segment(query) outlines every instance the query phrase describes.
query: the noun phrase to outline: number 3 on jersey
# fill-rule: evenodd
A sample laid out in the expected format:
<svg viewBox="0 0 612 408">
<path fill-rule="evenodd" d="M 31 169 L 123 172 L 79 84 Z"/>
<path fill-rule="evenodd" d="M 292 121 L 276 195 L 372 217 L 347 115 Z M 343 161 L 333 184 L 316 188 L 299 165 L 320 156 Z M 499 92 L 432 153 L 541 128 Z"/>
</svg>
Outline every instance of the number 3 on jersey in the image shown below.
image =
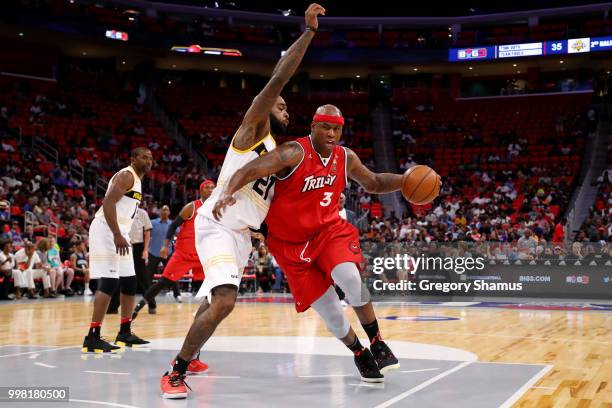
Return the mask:
<svg viewBox="0 0 612 408">
<path fill-rule="evenodd" d="M 320 203 L 321 206 L 326 207 L 330 205 L 331 201 L 331 199 L 334 193 L 332 192 L 324 192 L 324 197 L 322 201 Z"/>
<path fill-rule="evenodd" d="M 265 200 L 267 200 L 270 190 L 276 181 L 276 177 L 271 175 L 264 178 L 257 179 L 253 185 L 253 190 Z"/>
</svg>

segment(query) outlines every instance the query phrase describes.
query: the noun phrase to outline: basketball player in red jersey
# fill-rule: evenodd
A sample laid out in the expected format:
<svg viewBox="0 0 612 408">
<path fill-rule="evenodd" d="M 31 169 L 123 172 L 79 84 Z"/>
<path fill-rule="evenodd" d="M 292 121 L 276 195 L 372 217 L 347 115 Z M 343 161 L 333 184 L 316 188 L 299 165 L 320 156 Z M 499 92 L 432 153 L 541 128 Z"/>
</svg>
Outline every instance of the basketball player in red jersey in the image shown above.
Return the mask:
<svg viewBox="0 0 612 408">
<path fill-rule="evenodd" d="M 201 283 L 204 279 L 204 272 L 198 257 L 195 246 L 195 241 L 194 222 L 197 211 L 214 190 L 215 184 L 212 180 L 204 180 L 199 187 L 200 198 L 185 205 L 182 209 L 179 214 L 169 227 L 167 234 L 160 251 L 160 256 L 166 259 L 168 252 L 169 244 L 174 237 L 176 231 L 180 226 L 180 230 L 177 239 L 174 252 L 164 269 L 162 276 L 157 283 L 150 287 L 136 306 L 132 316 L 132 321 L 136 318 L 140 310 L 148 303 L 154 303 L 154 299 L 163 289 L 172 287 L 179 280 L 190 270 L 192 270 L 194 285 L 197 282 Z"/>
<path fill-rule="evenodd" d="M 213 215 L 220 219 L 224 208 L 234 202 L 232 195 L 251 180 L 275 174 L 277 178 L 275 194 L 266 220 L 269 232 L 268 247 L 286 275 L 298 312 L 302 312 L 312 306 L 324 319 L 329 330 L 355 354 L 355 361 L 364 382 L 383 382 L 383 372 L 399 367 L 399 362 L 382 339 L 369 294 L 361 280 L 358 266 L 362 259 L 357 229 L 339 216 L 339 199 L 349 176 L 371 193 L 387 193 L 401 190 L 402 175 L 371 172 L 352 150 L 337 145 L 342 133 L 344 121 L 338 107 L 326 104 L 317 109 L 311 125 L 311 135 L 283 144 L 273 151 L 247 164 L 230 179 L 214 208 Z M 345 316 L 333 286 L 334 282 L 344 291 L 370 340 L 370 350 L 362 346 Z"/>
</svg>

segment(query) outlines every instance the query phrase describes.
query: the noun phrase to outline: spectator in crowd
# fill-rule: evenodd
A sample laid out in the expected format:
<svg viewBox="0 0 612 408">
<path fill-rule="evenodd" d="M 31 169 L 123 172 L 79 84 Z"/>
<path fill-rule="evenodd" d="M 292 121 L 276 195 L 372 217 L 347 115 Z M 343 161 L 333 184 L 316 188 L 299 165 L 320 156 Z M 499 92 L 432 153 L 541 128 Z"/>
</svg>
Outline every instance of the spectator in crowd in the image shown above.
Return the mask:
<svg viewBox="0 0 612 408">
<path fill-rule="evenodd" d="M 280 293 L 283 289 L 284 274 L 273 256 L 271 256 L 272 268 L 273 268 L 274 276 L 274 286 L 272 287 L 272 291 L 276 293 Z"/>
<path fill-rule="evenodd" d="M 8 288 L 9 278 L 12 278 L 15 290 L 15 299 L 17 300 L 21 299 L 22 293 L 28 291 L 28 287 L 27 283 L 29 280 L 28 276 L 29 272 L 22 271 L 16 267 L 16 264 L 12 245 L 10 241 L 3 241 L 0 255 L 0 278 L 3 278 L 6 292 L 6 298 L 8 298 Z M 32 289 L 30 289 L 29 296 L 33 298 L 35 296 Z"/>
<path fill-rule="evenodd" d="M 555 227 L 552 240 L 553 244 L 563 244 L 565 240 L 565 228 L 566 220 L 562 218 L 559 221 L 555 226 Z"/>
<path fill-rule="evenodd" d="M 163 205 L 160 211 L 159 217 L 151 221 L 152 228 L 149 247 L 148 276 L 149 279 L 147 289 L 151 284 L 154 275 L 158 273 L 160 263 L 166 264 L 172 252 L 172 248 L 167 252 L 161 253 L 161 249 L 169 227 L 172 221 L 169 219 L 170 211 L 169 205 Z M 177 285 L 173 285 L 173 293 L 175 300 L 179 303 L 183 302 Z M 153 305 L 149 305 L 149 308 L 156 309 L 156 305 L 154 302 Z"/>
<path fill-rule="evenodd" d="M 50 288 L 48 296 L 44 297 L 56 298 L 55 288 L 56 286 L 57 270 L 52 268 L 48 260 L 48 252 L 51 247 L 50 239 L 46 238 L 42 238 L 36 245 L 36 253 L 40 261 L 40 268 L 49 276 L 50 284 Z"/>
<path fill-rule="evenodd" d="M 74 270 L 75 276 L 79 276 L 83 280 L 84 286 L 83 291 L 79 290 L 78 293 L 80 295 L 84 294 L 91 297 L 97 288 L 97 283 L 92 283 L 93 280 L 90 281 L 89 267 L 87 250 L 84 242 L 82 241 L 73 246 L 72 252 L 70 258 L 70 263 L 73 270 Z"/>
<path fill-rule="evenodd" d="M 266 292 L 270 292 L 273 269 L 272 258 L 264 244 L 260 244 L 253 256 L 253 261 L 256 275 L 257 291 L 259 293 Z"/>
<path fill-rule="evenodd" d="M 26 242 L 25 247 L 19 250 L 15 255 L 15 260 L 18 269 L 22 271 L 26 281 L 30 298 L 36 298 L 35 291 L 35 279 L 41 279 L 43 286 L 43 296 L 47 298 L 51 296 L 50 290 L 51 288 L 51 282 L 49 274 L 47 270 L 43 269 L 42 261 L 38 255 L 34 244 L 30 242 Z"/>
<path fill-rule="evenodd" d="M 351 224 L 355 226 L 357 226 L 357 217 L 355 212 L 349 209 L 346 209 L 345 206 L 346 200 L 346 196 L 342 193 L 341 193 L 339 201 L 339 209 L 340 217 L 346 220 Z"/>
<path fill-rule="evenodd" d="M 49 241 L 50 247 L 47 252 L 47 259 L 51 269 L 56 271 L 57 275 L 54 288 L 53 289 L 55 293 L 62 293 L 66 296 L 71 296 L 74 294 L 71 288 L 71 285 L 74 278 L 74 270 L 70 267 L 65 266 L 60 257 L 61 250 L 58 244 L 54 238 L 50 238 Z"/>
</svg>

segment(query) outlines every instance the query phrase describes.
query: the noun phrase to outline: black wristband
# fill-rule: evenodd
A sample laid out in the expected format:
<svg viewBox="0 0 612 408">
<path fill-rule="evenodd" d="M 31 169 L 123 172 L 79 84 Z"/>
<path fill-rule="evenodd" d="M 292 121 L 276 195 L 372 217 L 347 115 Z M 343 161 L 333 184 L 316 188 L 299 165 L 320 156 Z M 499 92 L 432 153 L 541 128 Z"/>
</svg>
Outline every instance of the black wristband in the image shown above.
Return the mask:
<svg viewBox="0 0 612 408">
<path fill-rule="evenodd" d="M 313 31 L 311 32 L 316 33 L 317 31 L 317 29 L 311 26 L 306 26 L 305 31 Z"/>
</svg>

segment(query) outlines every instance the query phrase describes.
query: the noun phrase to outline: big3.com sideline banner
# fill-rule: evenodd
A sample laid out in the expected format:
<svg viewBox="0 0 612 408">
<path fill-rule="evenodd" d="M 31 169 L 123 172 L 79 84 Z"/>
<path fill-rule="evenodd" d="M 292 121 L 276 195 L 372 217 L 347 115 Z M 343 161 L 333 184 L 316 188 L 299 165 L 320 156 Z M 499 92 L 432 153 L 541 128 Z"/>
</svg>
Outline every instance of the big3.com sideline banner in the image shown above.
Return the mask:
<svg viewBox="0 0 612 408">
<path fill-rule="evenodd" d="M 440 297 L 471 297 L 475 296 L 498 297 L 541 297 L 575 299 L 612 299 L 612 259 L 609 255 L 607 244 L 598 244 L 591 252 L 585 251 L 586 256 L 579 257 L 565 254 L 561 247 L 534 249 L 517 248 L 510 245 L 506 248 L 499 244 L 494 244 L 494 250 L 483 245 L 447 244 L 407 245 L 361 243 L 365 259 L 362 272 L 367 287 L 377 300 L 417 295 Z"/>
</svg>

